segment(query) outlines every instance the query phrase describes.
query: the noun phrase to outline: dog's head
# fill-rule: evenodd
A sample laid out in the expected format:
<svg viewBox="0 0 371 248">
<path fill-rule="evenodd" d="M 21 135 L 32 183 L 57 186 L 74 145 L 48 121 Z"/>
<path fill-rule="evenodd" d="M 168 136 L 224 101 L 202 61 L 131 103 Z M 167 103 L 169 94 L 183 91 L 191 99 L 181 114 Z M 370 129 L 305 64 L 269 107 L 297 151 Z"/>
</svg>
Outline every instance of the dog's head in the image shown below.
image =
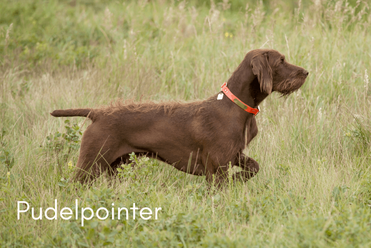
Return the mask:
<svg viewBox="0 0 371 248">
<path fill-rule="evenodd" d="M 301 87 L 304 83 L 309 73 L 303 68 L 289 63 L 285 60 L 285 56 L 275 50 L 261 49 L 252 51 L 252 57 L 250 61 L 250 65 L 252 69 L 253 74 L 257 77 L 260 85 L 260 90 L 262 93 L 269 94 L 275 91 L 279 92 L 283 95 L 288 95 Z"/>
</svg>

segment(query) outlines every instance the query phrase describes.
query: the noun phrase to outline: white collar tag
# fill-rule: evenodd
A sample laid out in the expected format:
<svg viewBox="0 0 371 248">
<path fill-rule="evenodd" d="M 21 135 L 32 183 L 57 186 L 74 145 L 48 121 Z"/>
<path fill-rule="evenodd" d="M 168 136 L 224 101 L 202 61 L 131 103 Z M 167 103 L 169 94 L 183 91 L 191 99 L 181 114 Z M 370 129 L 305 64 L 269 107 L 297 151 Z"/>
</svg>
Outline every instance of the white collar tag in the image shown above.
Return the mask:
<svg viewBox="0 0 371 248">
<path fill-rule="evenodd" d="M 217 97 L 217 100 L 222 100 L 224 95 L 223 93 L 219 93 Z"/>
</svg>

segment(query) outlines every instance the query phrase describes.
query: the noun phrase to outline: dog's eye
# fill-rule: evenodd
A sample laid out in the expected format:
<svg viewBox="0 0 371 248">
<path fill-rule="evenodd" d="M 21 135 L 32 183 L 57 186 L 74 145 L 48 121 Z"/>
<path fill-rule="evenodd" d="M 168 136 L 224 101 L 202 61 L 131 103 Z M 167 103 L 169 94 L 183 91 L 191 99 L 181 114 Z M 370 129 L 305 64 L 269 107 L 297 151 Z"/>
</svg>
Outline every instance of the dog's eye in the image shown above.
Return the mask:
<svg viewBox="0 0 371 248">
<path fill-rule="evenodd" d="M 281 63 L 284 63 L 284 58 L 281 58 Z"/>
</svg>

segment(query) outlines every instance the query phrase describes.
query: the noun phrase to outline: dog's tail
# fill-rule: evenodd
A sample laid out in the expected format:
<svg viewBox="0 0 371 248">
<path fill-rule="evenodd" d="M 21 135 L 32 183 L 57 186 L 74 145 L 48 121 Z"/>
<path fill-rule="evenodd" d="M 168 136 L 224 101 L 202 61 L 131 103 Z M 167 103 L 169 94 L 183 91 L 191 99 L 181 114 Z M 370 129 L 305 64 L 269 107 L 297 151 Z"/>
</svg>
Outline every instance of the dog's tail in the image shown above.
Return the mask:
<svg viewBox="0 0 371 248">
<path fill-rule="evenodd" d="M 76 116 L 87 117 L 92 120 L 94 119 L 93 110 L 89 108 L 85 108 L 87 109 L 69 109 L 59 110 L 55 110 L 52 112 L 50 114 L 55 117 L 72 117 Z"/>
</svg>

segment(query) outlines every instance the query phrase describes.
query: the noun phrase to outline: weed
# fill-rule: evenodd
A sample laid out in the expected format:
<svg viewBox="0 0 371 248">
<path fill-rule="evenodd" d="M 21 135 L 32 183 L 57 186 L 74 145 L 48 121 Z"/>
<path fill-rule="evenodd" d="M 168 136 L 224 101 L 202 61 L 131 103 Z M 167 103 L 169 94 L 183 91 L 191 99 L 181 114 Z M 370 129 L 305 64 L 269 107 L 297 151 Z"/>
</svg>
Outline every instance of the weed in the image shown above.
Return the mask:
<svg viewBox="0 0 371 248">
<path fill-rule="evenodd" d="M 145 156 L 139 157 L 138 158 L 134 152 L 130 154 L 129 155 L 129 161 L 131 161 L 127 164 L 121 164 L 121 168 L 117 168 L 118 173 L 118 177 L 124 180 L 128 180 L 135 185 L 141 184 L 142 182 L 143 181 L 148 179 L 148 177 L 152 177 L 159 165 L 157 161 L 151 160 L 147 157 Z"/>
<path fill-rule="evenodd" d="M 356 0 L 274 1 L 209 0 L 195 1 L 42 1 L 36 0 L 16 1 L 0 0 L 0 224 L 0 247 L 239 247 L 368 247 L 370 243 L 371 204 L 370 167 L 371 162 L 370 93 L 369 77 L 371 61 L 371 24 L 369 2 Z M 222 83 L 228 79 L 247 51 L 256 48 L 273 48 L 283 53 L 289 62 L 307 68 L 309 76 L 300 91 L 283 99 L 274 93 L 263 102 L 261 113 L 256 118 L 260 132 L 244 152 L 259 162 L 260 172 L 246 183 L 229 183 L 223 190 L 209 189 L 204 177 L 188 175 L 156 160 L 131 153 L 128 163 L 118 167 L 117 178 L 100 177 L 87 187 L 70 181 L 77 160 L 82 130 L 72 121 L 65 121 L 63 131 L 56 129 L 60 122 L 46 114 L 55 109 L 78 107 L 97 107 L 109 104 L 113 99 L 184 100 L 205 99 L 217 93 Z M 26 200 L 36 208 L 49 208 L 55 198 L 63 206 L 74 208 L 76 198 L 85 207 L 93 208 L 117 206 L 160 206 L 164 210 L 158 220 L 90 220 L 83 228 L 77 220 L 34 220 L 26 214 L 17 220 L 17 201 Z"/>
<path fill-rule="evenodd" d="M 58 169 L 60 176 L 63 176 L 63 165 L 65 165 L 64 167 L 67 167 L 68 172 L 71 172 L 71 161 L 69 161 L 70 157 L 72 153 L 76 154 L 76 152 L 79 148 L 81 141 L 81 137 L 82 133 L 80 127 L 76 124 L 71 125 L 70 120 L 65 120 L 65 133 L 56 132 L 53 134 L 49 134 L 46 138 L 46 144 L 45 148 L 46 150 L 46 154 L 51 156 L 55 158 L 55 163 Z"/>
</svg>

